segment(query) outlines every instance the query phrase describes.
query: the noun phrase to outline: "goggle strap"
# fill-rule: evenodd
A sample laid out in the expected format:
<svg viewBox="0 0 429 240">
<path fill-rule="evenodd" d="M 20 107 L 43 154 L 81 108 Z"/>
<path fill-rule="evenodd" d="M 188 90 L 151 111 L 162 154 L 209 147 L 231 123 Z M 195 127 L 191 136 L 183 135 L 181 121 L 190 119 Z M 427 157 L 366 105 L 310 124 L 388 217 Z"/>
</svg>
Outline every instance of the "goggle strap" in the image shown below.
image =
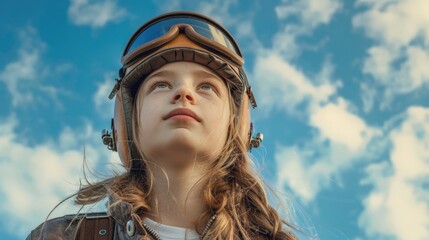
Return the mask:
<svg viewBox="0 0 429 240">
<path fill-rule="evenodd" d="M 247 87 L 246 91 L 249 98 L 249 100 L 253 108 L 256 108 L 257 106 L 256 100 L 254 96 L 253 92 L 251 88 L 251 86 L 247 86 Z"/>
<path fill-rule="evenodd" d="M 121 83 L 122 79 L 122 78 L 120 79 L 115 79 L 116 83 L 112 89 L 110 93 L 108 98 L 110 99 L 108 100 L 112 100 L 116 95 L 120 88 Z"/>
<path fill-rule="evenodd" d="M 251 104 L 254 109 L 257 107 L 256 99 L 255 98 L 251 87 L 248 81 L 247 77 L 242 68 L 239 68 L 239 76 L 244 84 L 245 88 L 245 92 L 247 93 L 249 100 Z"/>
</svg>

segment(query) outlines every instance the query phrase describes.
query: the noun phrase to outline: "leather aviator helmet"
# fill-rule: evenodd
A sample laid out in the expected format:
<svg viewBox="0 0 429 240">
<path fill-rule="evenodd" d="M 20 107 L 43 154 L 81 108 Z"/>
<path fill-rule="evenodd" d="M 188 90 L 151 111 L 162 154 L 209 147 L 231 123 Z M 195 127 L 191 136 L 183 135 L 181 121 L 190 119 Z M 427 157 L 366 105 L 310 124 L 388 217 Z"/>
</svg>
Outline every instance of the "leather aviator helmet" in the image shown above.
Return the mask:
<svg viewBox="0 0 429 240">
<path fill-rule="evenodd" d="M 111 125 L 112 131 L 103 130 L 102 135 L 103 142 L 110 150 L 117 151 L 125 167 L 132 170 L 138 168 L 134 160 L 141 159 L 133 140 L 133 108 L 136 94 L 140 85 L 150 73 L 169 63 L 180 61 L 185 61 L 197 63 L 209 68 L 219 75 L 224 81 L 228 82 L 233 100 L 240 114 L 234 117 L 239 121 L 240 131 L 240 136 L 247 141 L 248 148 L 258 147 L 262 141 L 262 134 L 258 134 L 253 139 L 252 134 L 252 124 L 250 120 L 250 104 L 254 109 L 257 105 L 250 86 L 242 67 L 244 62 L 239 46 L 229 32 L 217 22 L 201 14 L 190 12 L 171 12 L 152 19 L 145 23 L 132 35 L 123 52 L 121 60 L 123 66 L 119 72 L 119 77 L 109 96 L 110 100 L 115 98 L 115 110 Z"/>
</svg>

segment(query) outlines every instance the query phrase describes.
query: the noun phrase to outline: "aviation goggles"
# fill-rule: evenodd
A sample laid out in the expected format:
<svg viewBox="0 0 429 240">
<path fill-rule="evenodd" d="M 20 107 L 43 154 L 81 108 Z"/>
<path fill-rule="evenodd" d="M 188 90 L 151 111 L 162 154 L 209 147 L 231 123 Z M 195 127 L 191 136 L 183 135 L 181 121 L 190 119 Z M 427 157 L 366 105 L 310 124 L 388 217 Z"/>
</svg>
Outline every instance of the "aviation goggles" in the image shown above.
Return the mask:
<svg viewBox="0 0 429 240">
<path fill-rule="evenodd" d="M 137 61 L 147 56 L 175 38 L 179 33 L 183 33 L 194 42 L 206 49 L 219 55 L 239 67 L 243 65 L 244 61 L 240 50 L 237 43 L 228 31 L 215 21 L 197 13 L 183 12 L 176 12 L 174 13 L 164 14 L 149 21 L 138 29 L 129 40 L 123 52 L 121 60 L 125 69 Z"/>
</svg>

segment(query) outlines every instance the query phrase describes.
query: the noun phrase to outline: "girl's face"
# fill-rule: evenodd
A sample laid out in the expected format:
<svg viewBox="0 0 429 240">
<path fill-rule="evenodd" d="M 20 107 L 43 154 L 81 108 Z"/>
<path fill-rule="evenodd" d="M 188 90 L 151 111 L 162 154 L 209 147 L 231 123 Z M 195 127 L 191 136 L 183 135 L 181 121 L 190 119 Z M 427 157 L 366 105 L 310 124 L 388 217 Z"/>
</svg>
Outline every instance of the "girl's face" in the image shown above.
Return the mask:
<svg viewBox="0 0 429 240">
<path fill-rule="evenodd" d="M 225 82 L 211 70 L 199 64 L 188 62 L 175 62 L 166 65 L 149 75 L 140 88 L 137 97 L 137 114 L 139 127 L 138 132 L 140 147 L 144 154 L 152 159 L 175 159 L 179 165 L 182 159 L 212 160 L 220 154 L 225 144 L 230 117 L 229 94 Z"/>
</svg>

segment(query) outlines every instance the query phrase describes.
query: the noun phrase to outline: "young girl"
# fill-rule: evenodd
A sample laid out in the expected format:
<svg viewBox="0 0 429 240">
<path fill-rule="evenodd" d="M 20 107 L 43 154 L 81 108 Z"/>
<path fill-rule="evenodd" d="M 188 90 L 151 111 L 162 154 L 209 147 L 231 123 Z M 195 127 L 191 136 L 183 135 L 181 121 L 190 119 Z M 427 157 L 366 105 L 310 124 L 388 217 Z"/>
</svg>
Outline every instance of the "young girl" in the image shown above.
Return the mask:
<svg viewBox="0 0 429 240">
<path fill-rule="evenodd" d="M 91 204 L 109 197 L 108 212 L 104 215 L 96 214 L 72 215 L 50 220 L 35 229 L 27 239 L 247 239 L 297 239 L 285 228 L 288 224 L 280 219 L 279 215 L 269 204 L 261 181 L 252 168 L 251 161 L 247 153 L 251 148 L 259 146 L 263 135 L 252 138 L 252 125 L 250 121 L 250 105 L 256 108 L 256 102 L 242 67 L 244 61 L 239 48 L 233 37 L 219 24 L 206 16 L 189 12 L 171 12 L 157 17 L 147 22 L 135 32 L 126 46 L 121 59 L 123 64 L 120 75 L 109 97 L 116 99 L 114 118 L 112 122 L 112 132 L 103 131 L 103 142 L 112 150 L 117 151 L 126 169 L 126 173 L 79 189 L 75 202 L 81 205 Z"/>
</svg>

